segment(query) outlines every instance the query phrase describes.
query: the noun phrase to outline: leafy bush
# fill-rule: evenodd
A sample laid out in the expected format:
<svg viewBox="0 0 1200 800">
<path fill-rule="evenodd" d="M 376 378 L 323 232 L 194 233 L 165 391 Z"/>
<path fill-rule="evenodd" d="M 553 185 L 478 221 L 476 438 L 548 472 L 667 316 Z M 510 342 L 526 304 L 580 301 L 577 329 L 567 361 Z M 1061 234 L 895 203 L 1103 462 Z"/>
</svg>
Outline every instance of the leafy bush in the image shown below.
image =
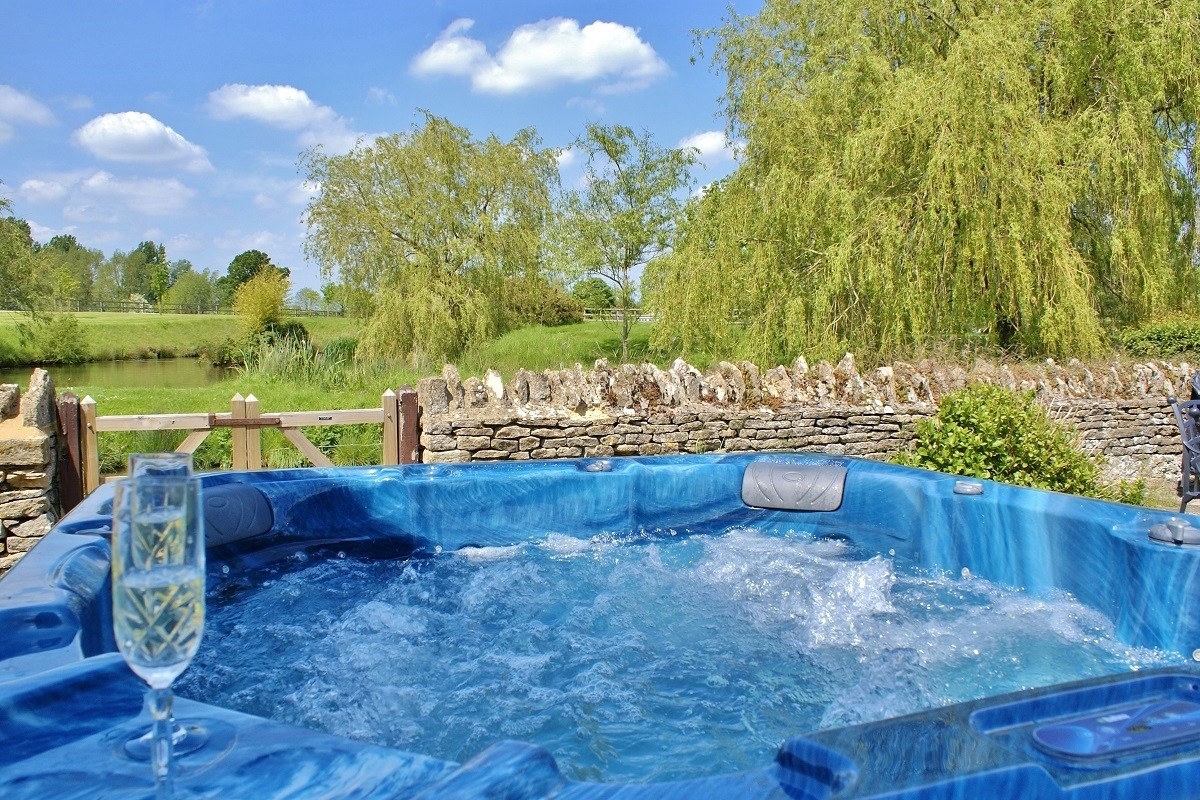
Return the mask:
<svg viewBox="0 0 1200 800">
<path fill-rule="evenodd" d="M 233 298 L 233 309 L 240 318 L 243 329 L 250 336 L 282 324 L 285 304 L 289 285 L 287 276 L 275 270 L 263 270 L 236 288 Z"/>
<path fill-rule="evenodd" d="M 19 340 L 30 362 L 44 364 L 65 364 L 80 363 L 88 359 L 88 344 L 82 327 L 74 315 L 66 313 L 62 314 L 32 314 L 28 322 L 17 323 Z"/>
<path fill-rule="evenodd" d="M 1102 461 L 1079 450 L 1077 434 L 1051 419 L 1032 392 L 1018 393 L 995 386 L 972 386 L 944 397 L 936 416 L 917 424 L 915 437 L 909 448 L 897 455 L 896 463 L 1019 485 L 1130 502 L 1140 502 L 1144 489 L 1141 483 L 1111 487 L 1102 485 L 1099 480 Z"/>
<path fill-rule="evenodd" d="M 505 302 L 512 322 L 515 327 L 538 324 L 551 327 L 580 322 L 583 318 L 583 304 L 564 290 L 560 285 L 538 278 L 526 278 L 507 282 L 505 288 Z"/>
<path fill-rule="evenodd" d="M 309 345 L 312 340 L 307 329 L 301 322 L 294 320 L 285 320 L 268 324 L 258 338 L 257 344 L 267 343 L 272 344 L 284 342 L 289 342 L 301 345 Z"/>
<path fill-rule="evenodd" d="M 582 279 L 571 288 L 571 296 L 580 302 L 585 308 L 602 310 L 613 308 L 616 304 L 616 296 L 612 287 L 601 278 L 592 276 Z"/>
<path fill-rule="evenodd" d="M 1176 318 L 1148 324 L 1121 332 L 1118 337 L 1121 345 L 1132 355 L 1147 357 L 1164 357 L 1187 351 L 1200 352 L 1200 320 Z"/>
</svg>

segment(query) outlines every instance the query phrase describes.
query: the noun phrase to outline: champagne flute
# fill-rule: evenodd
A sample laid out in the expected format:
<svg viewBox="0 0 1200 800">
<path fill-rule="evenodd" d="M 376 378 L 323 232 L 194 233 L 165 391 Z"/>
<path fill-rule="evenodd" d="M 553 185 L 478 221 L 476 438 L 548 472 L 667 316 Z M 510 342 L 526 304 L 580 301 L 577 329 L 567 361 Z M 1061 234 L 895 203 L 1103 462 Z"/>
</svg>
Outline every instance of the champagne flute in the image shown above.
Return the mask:
<svg viewBox="0 0 1200 800">
<path fill-rule="evenodd" d="M 149 751 L 159 798 L 170 798 L 174 792 L 173 729 L 171 684 L 187 667 L 198 649 L 204 625 L 205 554 L 199 480 L 184 473 L 141 471 L 117 484 L 114 505 L 112 571 L 114 632 L 118 648 L 129 666 L 149 687 L 147 706 L 153 721 Z"/>
<path fill-rule="evenodd" d="M 193 471 L 193 454 L 186 452 L 168 451 L 130 454 L 128 461 L 128 475 L 135 479 L 141 476 L 164 478 L 190 478 Z M 204 728 L 197 725 L 182 726 L 173 721 L 172 738 L 175 756 L 182 755 L 199 749 L 207 743 L 208 735 Z M 142 736 L 131 740 L 125 744 L 126 751 L 131 757 L 141 760 L 150 760 L 153 734 L 152 728 Z"/>
</svg>

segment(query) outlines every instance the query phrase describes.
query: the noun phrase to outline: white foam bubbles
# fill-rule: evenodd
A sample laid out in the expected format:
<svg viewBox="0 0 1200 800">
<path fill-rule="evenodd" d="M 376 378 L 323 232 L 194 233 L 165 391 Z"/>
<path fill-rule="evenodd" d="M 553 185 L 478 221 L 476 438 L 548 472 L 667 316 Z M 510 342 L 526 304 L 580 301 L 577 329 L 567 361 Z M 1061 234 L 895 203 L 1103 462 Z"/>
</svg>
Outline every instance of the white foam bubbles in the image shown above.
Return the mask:
<svg viewBox="0 0 1200 800">
<path fill-rule="evenodd" d="M 1105 617 L 1064 595 L 1035 597 L 973 577 L 915 572 L 886 557 L 861 553 L 845 542 L 738 529 L 716 537 L 617 533 L 582 539 L 564 534 L 513 547 L 488 547 L 401 562 L 346 560 L 299 562 L 257 576 L 260 586 L 211 611 L 203 649 L 179 687 L 183 695 L 334 733 L 463 762 L 501 738 L 520 738 L 549 748 L 569 776 L 582 779 L 663 780 L 765 766 L 783 739 L 810 729 L 877 719 L 974 697 L 1166 662 L 1170 656 L 1121 645 Z"/>
</svg>

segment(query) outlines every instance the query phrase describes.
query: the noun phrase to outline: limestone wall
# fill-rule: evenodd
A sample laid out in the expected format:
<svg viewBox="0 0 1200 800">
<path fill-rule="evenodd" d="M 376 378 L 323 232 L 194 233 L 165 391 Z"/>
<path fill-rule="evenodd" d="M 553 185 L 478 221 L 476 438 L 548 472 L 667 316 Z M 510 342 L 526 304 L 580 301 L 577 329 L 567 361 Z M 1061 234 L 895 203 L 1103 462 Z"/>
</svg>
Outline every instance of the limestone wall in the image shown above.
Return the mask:
<svg viewBox="0 0 1200 800">
<path fill-rule="evenodd" d="M 58 517 L 57 495 L 55 486 L 56 450 L 55 419 L 55 392 L 49 374 L 40 369 L 34 369 L 28 391 L 22 396 L 17 385 L 0 384 L 0 576 L 4 573 L 50 529 Z"/>
<path fill-rule="evenodd" d="M 1175 477 L 1181 448 L 1167 399 L 1174 394 L 1186 395 L 1193 368 L 1184 362 L 1113 363 L 1100 370 L 1075 362 L 1012 366 L 979 362 L 971 366 L 899 362 L 861 374 L 851 354 L 835 365 L 824 362 L 810 367 L 804 359 L 763 371 L 749 363 L 722 363 L 706 374 L 680 360 L 666 370 L 648 364 L 613 367 L 603 360 L 586 372 L 582 367 L 538 373 L 519 371 L 509 382 L 491 370 L 482 378 L 461 378 L 453 366 L 420 383 L 422 461 L 444 462 L 794 449 L 886 459 L 909 441 L 914 421 L 933 415 L 941 396 L 974 382 L 1036 392 L 1053 416 L 1078 428 L 1083 448 L 1106 457 L 1111 478 Z"/>
</svg>

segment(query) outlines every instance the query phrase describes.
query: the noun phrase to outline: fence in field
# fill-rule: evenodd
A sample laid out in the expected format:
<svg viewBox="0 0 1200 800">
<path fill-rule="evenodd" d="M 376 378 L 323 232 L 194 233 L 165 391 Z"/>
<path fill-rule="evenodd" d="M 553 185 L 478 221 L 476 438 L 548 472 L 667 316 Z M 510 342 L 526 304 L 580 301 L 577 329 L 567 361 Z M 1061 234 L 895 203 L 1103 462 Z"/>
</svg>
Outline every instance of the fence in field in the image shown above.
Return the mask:
<svg viewBox="0 0 1200 800">
<path fill-rule="evenodd" d="M 143 415 L 98 415 L 95 400 L 88 396 L 80 400 L 70 393 L 63 393 L 58 404 L 60 427 L 65 437 L 65 477 L 74 473 L 76 485 L 62 487 L 64 507 L 71 507 L 70 498 L 86 496 L 100 484 L 98 435 L 105 432 L 128 431 L 189 431 L 176 451 L 192 453 L 217 428 L 230 428 L 232 433 L 232 468 L 236 470 L 259 469 L 262 464 L 261 431 L 276 428 L 313 466 L 334 466 L 329 458 L 305 436 L 301 427 L 353 424 L 382 424 L 381 463 L 387 465 L 416 462 L 419 439 L 417 393 L 403 388 L 398 394 L 390 389 L 383 393 L 379 408 L 318 411 L 263 413 L 254 395 L 234 394 L 229 412 L 211 412 Z"/>
<path fill-rule="evenodd" d="M 620 321 L 624 319 L 624 312 L 618 308 L 597 309 L 583 308 L 583 319 L 591 321 Z M 658 316 L 650 311 L 635 308 L 629 310 L 630 319 L 637 322 L 655 322 Z"/>
</svg>

